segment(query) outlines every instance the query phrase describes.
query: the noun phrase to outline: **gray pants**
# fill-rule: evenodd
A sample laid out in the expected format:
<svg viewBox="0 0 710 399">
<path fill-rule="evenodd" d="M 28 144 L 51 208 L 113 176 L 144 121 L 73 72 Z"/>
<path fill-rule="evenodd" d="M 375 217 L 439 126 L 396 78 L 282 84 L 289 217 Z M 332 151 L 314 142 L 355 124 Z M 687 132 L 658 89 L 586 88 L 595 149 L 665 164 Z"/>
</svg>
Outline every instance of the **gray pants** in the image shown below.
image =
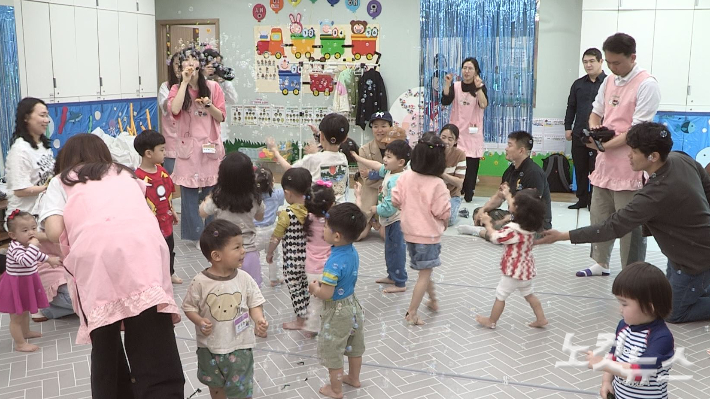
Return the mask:
<svg viewBox="0 0 710 399">
<path fill-rule="evenodd" d="M 593 187 L 590 215 L 590 219 L 591 225 L 601 224 L 614 213 L 619 210 L 624 208 L 632 199 L 637 191 L 613 191 L 605 188 Z M 621 238 L 621 262 L 622 268 L 627 265 L 640 261 L 644 261 L 646 253 L 646 239 L 642 234 L 642 227 L 640 226 Z M 592 243 L 591 251 L 590 255 L 593 260 L 602 265 L 609 265 L 612 250 L 614 243 L 614 239 L 606 242 Z"/>
<path fill-rule="evenodd" d="M 53 300 L 50 303 L 50 308 L 45 308 L 40 310 L 41 314 L 49 319 L 55 319 L 74 314 L 71 299 L 68 290 L 67 284 L 63 284 L 57 288 L 57 293 Z"/>
</svg>

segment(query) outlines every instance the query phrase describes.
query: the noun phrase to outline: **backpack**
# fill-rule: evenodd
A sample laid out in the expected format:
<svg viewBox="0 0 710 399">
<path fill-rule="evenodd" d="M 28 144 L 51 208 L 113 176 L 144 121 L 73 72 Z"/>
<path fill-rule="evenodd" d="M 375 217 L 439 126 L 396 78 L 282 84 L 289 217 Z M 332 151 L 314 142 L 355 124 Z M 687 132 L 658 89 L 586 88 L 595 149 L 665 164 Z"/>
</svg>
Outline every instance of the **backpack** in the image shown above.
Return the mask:
<svg viewBox="0 0 710 399">
<path fill-rule="evenodd" d="M 543 168 L 549 186 L 550 192 L 560 192 L 567 193 L 571 192 L 571 182 L 570 163 L 566 156 L 558 153 L 559 154 L 553 154 L 543 159 Z"/>
</svg>

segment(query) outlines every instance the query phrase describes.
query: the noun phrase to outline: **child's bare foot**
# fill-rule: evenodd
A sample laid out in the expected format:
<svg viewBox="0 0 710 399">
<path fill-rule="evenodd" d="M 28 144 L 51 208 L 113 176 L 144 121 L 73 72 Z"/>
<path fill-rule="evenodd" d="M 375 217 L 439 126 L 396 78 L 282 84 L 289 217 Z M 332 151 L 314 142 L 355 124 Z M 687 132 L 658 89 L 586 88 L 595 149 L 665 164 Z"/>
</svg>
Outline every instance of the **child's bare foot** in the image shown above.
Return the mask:
<svg viewBox="0 0 710 399">
<path fill-rule="evenodd" d="M 417 326 L 426 324 L 425 323 L 425 322 L 420 319 L 417 314 L 413 314 L 411 315 L 407 312 L 405 316 L 405 319 L 409 325 L 417 325 Z"/>
<path fill-rule="evenodd" d="M 492 322 L 489 317 L 478 315 L 475 318 L 476 321 L 483 326 L 491 329 L 495 329 L 496 325 L 496 323 Z"/>
<path fill-rule="evenodd" d="M 284 279 L 282 278 L 279 279 L 274 281 L 270 281 L 270 285 L 271 287 L 275 287 L 281 285 L 283 283 Z"/>
<path fill-rule="evenodd" d="M 361 387 L 361 383 L 358 377 L 357 379 L 353 377 L 352 377 L 348 374 L 344 374 L 342 378 L 342 382 L 345 384 L 349 385 L 356 388 L 360 388 Z"/>
<path fill-rule="evenodd" d="M 39 332 L 29 330 L 27 333 L 24 337 L 25 339 L 36 338 L 42 337 L 42 334 Z"/>
<path fill-rule="evenodd" d="M 39 346 L 27 343 L 22 343 L 24 344 L 16 344 L 15 346 L 15 350 L 19 352 L 33 352 L 38 350 Z"/>
<path fill-rule="evenodd" d="M 395 282 L 387 277 L 383 278 L 376 280 L 376 283 L 385 284 L 395 284 Z"/>
<path fill-rule="evenodd" d="M 436 299 L 432 299 L 428 301 L 426 306 L 431 310 L 431 311 L 436 312 L 439 310 L 438 302 Z"/>
<path fill-rule="evenodd" d="M 298 321 L 295 321 L 283 323 L 282 327 L 287 330 L 301 330 L 303 327 L 303 322 L 301 322 L 297 320 Z"/>
<path fill-rule="evenodd" d="M 338 399 L 342 399 L 343 397 L 343 393 L 337 394 L 333 391 L 331 385 L 327 384 L 320 388 L 319 392 L 323 395 L 331 398 Z"/>
<path fill-rule="evenodd" d="M 541 320 L 537 320 L 528 324 L 531 327 L 537 328 L 541 328 L 547 325 L 548 323 L 547 319 L 543 319 Z"/>
<path fill-rule="evenodd" d="M 318 333 L 317 332 L 307 331 L 303 330 L 302 332 L 305 337 L 311 339 L 309 338 L 314 338 L 316 337 Z"/>
<path fill-rule="evenodd" d="M 183 282 L 183 280 L 179 277 L 177 275 L 173 274 L 171 277 L 171 283 L 174 284 L 182 284 Z"/>
<path fill-rule="evenodd" d="M 391 293 L 404 292 L 406 291 L 406 287 L 403 287 L 392 286 L 385 288 L 383 291 L 383 293 Z"/>
</svg>

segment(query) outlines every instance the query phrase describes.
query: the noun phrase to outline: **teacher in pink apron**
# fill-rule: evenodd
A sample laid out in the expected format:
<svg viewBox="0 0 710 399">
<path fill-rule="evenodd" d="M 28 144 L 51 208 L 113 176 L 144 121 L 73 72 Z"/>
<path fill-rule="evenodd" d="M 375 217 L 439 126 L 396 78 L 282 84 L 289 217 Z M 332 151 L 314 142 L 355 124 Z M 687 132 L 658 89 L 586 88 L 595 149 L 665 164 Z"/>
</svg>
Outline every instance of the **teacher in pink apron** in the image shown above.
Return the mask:
<svg viewBox="0 0 710 399">
<path fill-rule="evenodd" d="M 453 83 L 453 75 L 449 74 L 445 75 L 445 82 L 441 102 L 445 106 L 452 105 L 449 123 L 456 125 L 460 132 L 457 147 L 466 153 L 466 173 L 461 192 L 466 202 L 471 202 L 475 189 L 480 159 L 483 155 L 483 123 L 484 109 L 488 106 L 487 90 L 482 80 L 480 67 L 476 58 L 469 57 L 462 62 L 462 81 Z"/>
</svg>

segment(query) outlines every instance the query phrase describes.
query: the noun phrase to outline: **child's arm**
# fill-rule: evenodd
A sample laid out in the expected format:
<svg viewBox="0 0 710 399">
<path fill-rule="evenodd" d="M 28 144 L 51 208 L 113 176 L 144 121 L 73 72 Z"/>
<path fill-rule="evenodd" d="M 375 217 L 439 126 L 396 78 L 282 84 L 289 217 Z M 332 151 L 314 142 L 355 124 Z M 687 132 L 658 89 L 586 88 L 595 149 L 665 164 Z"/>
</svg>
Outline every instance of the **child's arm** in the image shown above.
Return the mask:
<svg viewBox="0 0 710 399">
<path fill-rule="evenodd" d="M 20 265 L 24 267 L 30 267 L 38 263 L 42 263 L 48 260 L 49 256 L 41 252 L 39 248 L 39 242 L 36 238 L 32 238 L 29 242 L 30 246 L 26 249 L 22 249 L 21 244 L 9 251 L 12 253 L 8 254 Z"/>
<path fill-rule="evenodd" d="M 186 310 L 185 314 L 188 318 L 191 321 L 198 327 L 205 336 L 209 336 L 212 331 L 212 324 L 210 320 L 206 318 L 202 318 L 197 312 L 187 311 Z"/>
<path fill-rule="evenodd" d="M 332 298 L 334 293 L 335 287 L 331 285 L 317 281 L 318 280 L 314 280 L 309 283 L 309 292 L 314 296 L 320 299 L 324 300 Z"/>
<path fill-rule="evenodd" d="M 266 256 L 267 263 L 273 263 L 273 258 L 274 252 L 284 235 L 286 230 L 290 223 L 288 215 L 286 210 L 282 210 L 279 214 L 277 219 L 275 228 L 271 238 L 267 249 Z"/>
<path fill-rule="evenodd" d="M 613 385 L 613 381 L 614 375 L 604 371 L 602 379 L 602 385 L 600 390 L 600 394 L 602 398 L 608 398 L 609 394 L 613 394 L 614 392 Z"/>
<path fill-rule="evenodd" d="M 274 154 L 274 159 L 277 163 L 279 165 L 285 170 L 291 169 L 292 165 L 285 160 L 278 150 L 275 140 L 271 137 L 266 139 L 267 149 Z"/>
<path fill-rule="evenodd" d="M 400 181 L 398 177 L 398 181 L 401 184 L 397 184 L 392 188 L 391 193 L 391 200 L 393 205 L 397 208 L 401 209 L 402 204 L 402 200 L 404 197 L 405 186 Z"/>
<path fill-rule="evenodd" d="M 389 217 L 393 215 L 397 212 L 397 209 L 392 202 L 392 189 L 396 186 L 396 182 L 400 175 L 395 175 L 389 179 L 387 183 L 389 195 L 385 196 L 382 200 L 376 207 L 376 213 L 381 216 L 385 217 Z"/>
<path fill-rule="evenodd" d="M 213 325 L 208 318 L 203 318 L 199 313 L 199 299 L 202 295 L 201 290 L 201 286 L 198 282 L 193 281 L 188 288 L 187 292 L 183 298 L 182 309 L 190 321 L 206 336 L 211 334 Z"/>
<path fill-rule="evenodd" d="M 215 206 L 210 193 L 200 205 L 199 208 L 199 216 L 204 219 L 205 219 L 215 213 Z"/>
<path fill-rule="evenodd" d="M 378 170 L 384 165 L 381 163 L 373 160 L 367 159 L 361 156 L 357 153 L 351 150 L 350 154 L 356 159 L 358 163 L 361 163 L 368 168 L 372 170 Z"/>
<path fill-rule="evenodd" d="M 263 201 L 258 205 L 258 209 L 254 216 L 254 219 L 258 221 L 262 221 L 264 219 L 265 209 L 265 205 Z"/>
<path fill-rule="evenodd" d="M 448 221 L 450 217 L 451 209 L 450 195 L 449 191 L 446 186 L 443 182 L 437 182 L 435 188 L 435 192 L 433 198 L 431 211 L 433 216 L 437 219 L 445 222 L 445 226 L 448 226 Z"/>
<path fill-rule="evenodd" d="M 255 324 L 255 334 L 261 336 L 265 335 L 267 331 L 269 323 L 265 319 L 263 312 L 263 308 L 261 305 L 249 309 L 249 313 L 251 318 Z"/>
</svg>

